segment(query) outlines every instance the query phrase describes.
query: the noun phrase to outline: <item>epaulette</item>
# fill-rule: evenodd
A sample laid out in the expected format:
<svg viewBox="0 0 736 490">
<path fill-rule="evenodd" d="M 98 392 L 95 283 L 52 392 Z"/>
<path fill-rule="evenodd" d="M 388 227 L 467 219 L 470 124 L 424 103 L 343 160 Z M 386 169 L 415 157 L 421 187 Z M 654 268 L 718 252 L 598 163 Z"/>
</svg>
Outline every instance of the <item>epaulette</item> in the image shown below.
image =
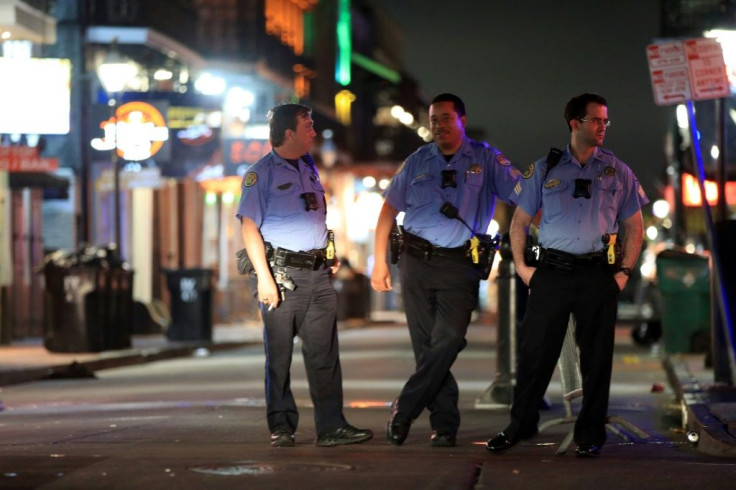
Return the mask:
<svg viewBox="0 0 736 490">
<path fill-rule="evenodd" d="M 479 141 L 468 138 L 471 147 L 475 149 L 476 148 L 480 148 L 491 149 L 491 148 L 490 144 L 485 141 Z"/>
<path fill-rule="evenodd" d="M 550 148 L 549 152 L 546 158 L 547 168 L 546 166 L 545 179 L 549 173 L 559 162 L 561 158 L 563 153 L 561 149 L 555 148 Z"/>
</svg>

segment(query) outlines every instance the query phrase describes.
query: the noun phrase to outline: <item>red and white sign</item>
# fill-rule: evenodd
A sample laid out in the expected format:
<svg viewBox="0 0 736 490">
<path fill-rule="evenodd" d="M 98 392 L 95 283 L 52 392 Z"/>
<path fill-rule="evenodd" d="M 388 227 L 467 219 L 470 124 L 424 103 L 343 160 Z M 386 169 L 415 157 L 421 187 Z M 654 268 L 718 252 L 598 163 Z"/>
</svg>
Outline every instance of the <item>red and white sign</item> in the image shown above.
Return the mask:
<svg viewBox="0 0 736 490">
<path fill-rule="evenodd" d="M 701 100 L 726 97 L 730 96 L 730 88 L 721 44 L 717 40 L 710 38 L 699 38 L 685 41 L 690 77 L 692 95 L 694 100 Z"/>
<path fill-rule="evenodd" d="M 682 42 L 677 41 L 658 44 L 653 44 L 646 47 L 655 102 L 658 105 L 667 105 L 680 103 L 690 99 L 690 92 L 689 73 L 685 48 Z"/>
<path fill-rule="evenodd" d="M 0 147 L 0 171 L 19 172 L 48 172 L 57 170 L 60 166 L 57 158 L 47 158 L 39 157 L 37 148 L 22 146 L 11 146 L 9 147 Z"/>
<path fill-rule="evenodd" d="M 703 100 L 730 96 L 730 88 L 721 45 L 715 38 L 699 38 L 682 41 L 673 41 L 650 45 L 646 48 L 655 103 L 659 105 L 668 105 L 680 103 L 689 100 Z"/>
</svg>

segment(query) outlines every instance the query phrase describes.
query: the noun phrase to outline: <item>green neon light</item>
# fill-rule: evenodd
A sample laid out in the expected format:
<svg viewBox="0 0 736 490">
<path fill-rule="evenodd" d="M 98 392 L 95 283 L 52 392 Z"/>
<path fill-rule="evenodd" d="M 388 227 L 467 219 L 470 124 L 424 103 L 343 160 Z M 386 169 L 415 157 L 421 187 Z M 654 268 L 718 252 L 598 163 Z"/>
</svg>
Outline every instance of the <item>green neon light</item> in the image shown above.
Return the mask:
<svg viewBox="0 0 736 490">
<path fill-rule="evenodd" d="M 311 10 L 304 13 L 303 27 L 304 25 L 304 54 L 312 54 L 315 52 L 316 36 L 316 32 L 314 24 L 314 14 Z"/>
<path fill-rule="evenodd" d="M 363 55 L 354 52 L 352 55 L 352 59 L 353 63 L 395 84 L 400 82 L 401 76 L 398 72 L 383 65 Z"/>
<path fill-rule="evenodd" d="M 351 52 L 352 52 L 351 27 L 350 0 L 338 0 L 337 23 L 337 40 L 338 50 L 335 71 L 335 81 L 346 87 L 351 81 Z"/>
</svg>

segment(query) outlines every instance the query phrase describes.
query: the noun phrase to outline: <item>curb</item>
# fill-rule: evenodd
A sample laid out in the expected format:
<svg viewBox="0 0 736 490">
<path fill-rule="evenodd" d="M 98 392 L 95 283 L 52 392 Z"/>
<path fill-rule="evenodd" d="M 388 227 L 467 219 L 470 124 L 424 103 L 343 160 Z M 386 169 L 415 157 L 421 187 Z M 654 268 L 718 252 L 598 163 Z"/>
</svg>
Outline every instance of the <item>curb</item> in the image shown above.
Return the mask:
<svg viewBox="0 0 736 490">
<path fill-rule="evenodd" d="M 709 455 L 730 458 L 736 458 L 736 438 L 728 429 L 728 424 L 714 415 L 710 405 L 714 402 L 708 388 L 703 386 L 691 372 L 683 361 L 667 356 L 662 361 L 670 383 L 682 408 L 683 426 L 688 432 L 688 439 L 696 445 L 698 451 Z"/>
<path fill-rule="evenodd" d="M 116 355 L 99 359 L 94 359 L 83 361 L 74 361 L 70 363 L 28 368 L 22 368 L 0 372 L 0 387 L 13 385 L 42 380 L 94 377 L 94 372 L 105 369 L 116 368 L 196 355 L 200 349 L 206 349 L 211 352 L 241 348 L 257 344 L 257 342 L 250 341 L 212 342 L 200 342 L 174 345 L 170 346 L 127 349 Z M 106 355 L 110 355 L 110 351 L 105 351 Z"/>
</svg>

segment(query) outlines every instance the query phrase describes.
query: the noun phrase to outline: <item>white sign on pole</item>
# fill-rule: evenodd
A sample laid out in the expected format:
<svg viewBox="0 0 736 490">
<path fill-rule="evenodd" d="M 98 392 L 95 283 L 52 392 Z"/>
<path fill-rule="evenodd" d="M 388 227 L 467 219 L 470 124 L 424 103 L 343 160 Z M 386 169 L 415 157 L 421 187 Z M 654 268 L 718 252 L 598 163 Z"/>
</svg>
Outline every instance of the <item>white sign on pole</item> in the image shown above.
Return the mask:
<svg viewBox="0 0 736 490">
<path fill-rule="evenodd" d="M 688 100 L 691 96 L 687 60 L 685 48 L 682 42 L 675 41 L 658 44 L 652 44 L 647 47 L 647 54 L 655 103 L 659 105 L 665 105 L 676 104 Z"/>
<path fill-rule="evenodd" d="M 716 39 L 707 38 L 685 40 L 685 46 L 688 61 L 692 94 L 694 100 L 700 100 L 726 97 L 730 96 L 730 88 L 721 45 Z"/>
<path fill-rule="evenodd" d="M 680 103 L 689 100 L 703 100 L 730 96 L 730 87 L 721 44 L 714 38 L 699 38 L 682 41 L 671 41 L 647 46 L 647 54 L 655 104 L 660 105 L 668 105 Z"/>
</svg>

